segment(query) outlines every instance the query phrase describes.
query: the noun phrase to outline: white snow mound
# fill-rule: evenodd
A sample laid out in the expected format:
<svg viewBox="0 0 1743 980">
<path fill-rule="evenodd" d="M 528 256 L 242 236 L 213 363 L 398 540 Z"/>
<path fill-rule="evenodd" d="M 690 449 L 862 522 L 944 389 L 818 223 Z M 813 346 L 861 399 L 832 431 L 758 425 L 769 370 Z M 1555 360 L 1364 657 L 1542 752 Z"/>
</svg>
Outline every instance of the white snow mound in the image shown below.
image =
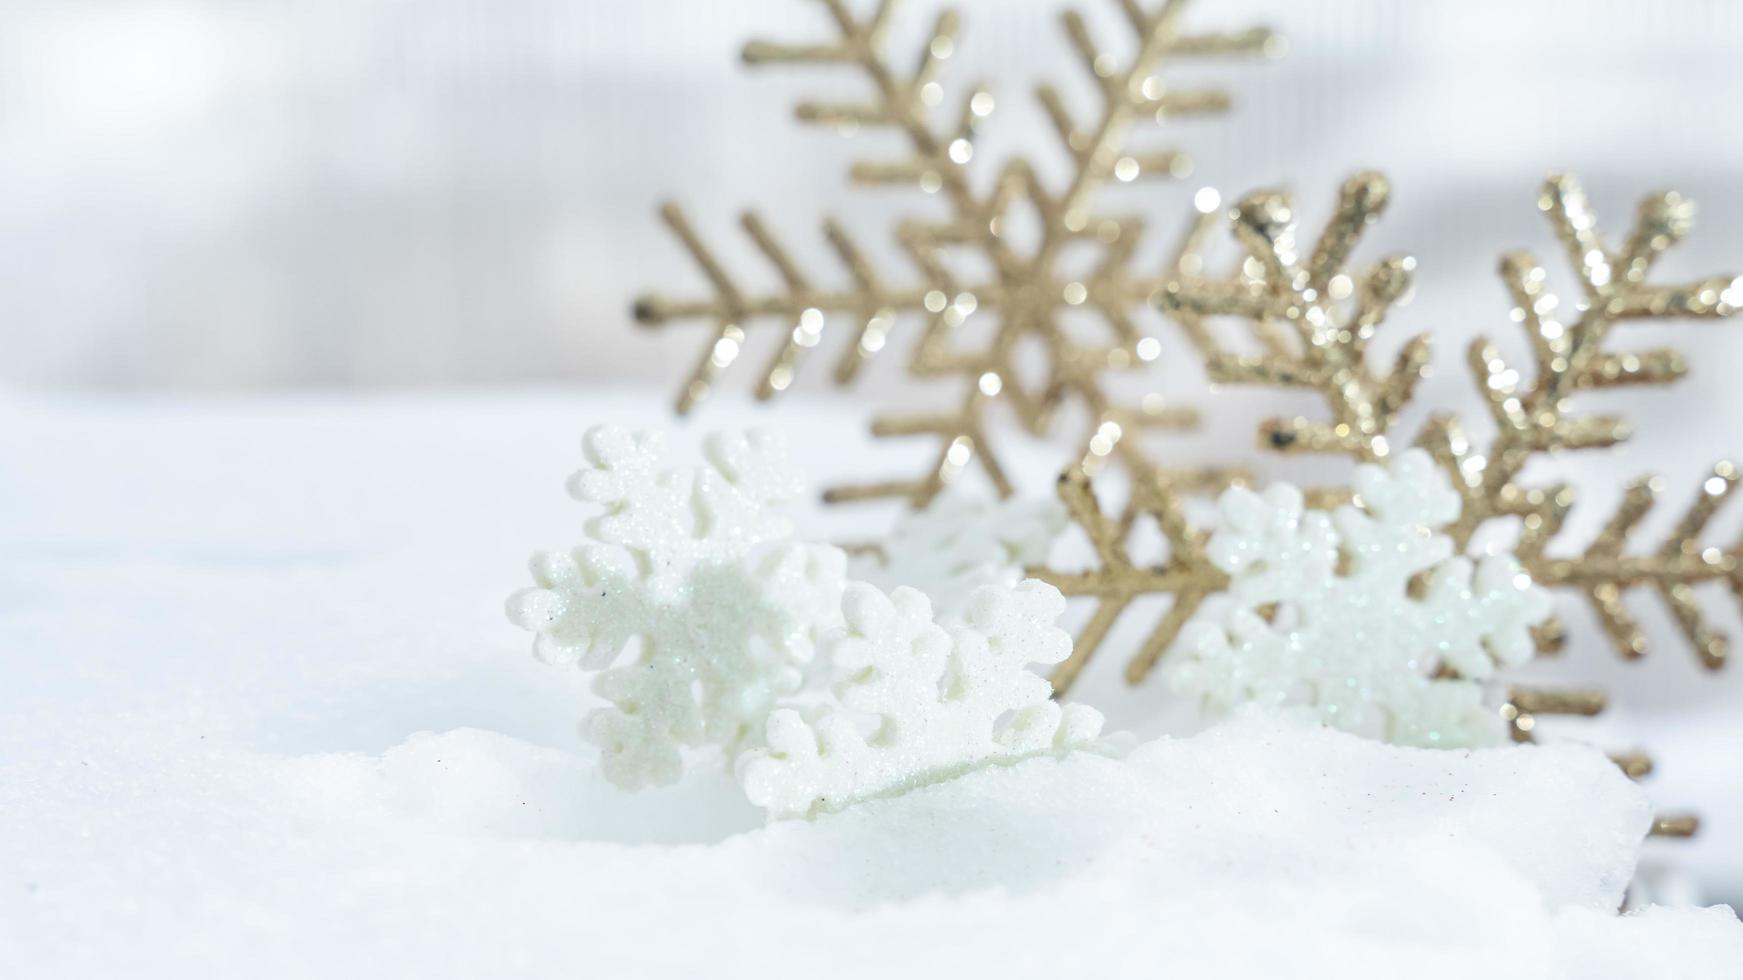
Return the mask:
<svg viewBox="0 0 1743 980">
<path fill-rule="evenodd" d="M 477 729 L 418 735 L 384 752 L 275 756 L 229 751 L 67 777 L 59 792 L 42 786 L 29 820 L 9 811 L 0 848 L 8 880 L 0 972 L 10 976 L 609 976 L 613 977 L 844 976 L 1568 977 L 1734 977 L 1743 959 L 1743 926 L 1723 911 L 1653 909 L 1622 919 L 1614 915 L 1650 814 L 1644 797 L 1597 753 L 1567 746 L 1461 752 L 1403 749 L 1252 716 L 1192 738 L 1148 742 L 1121 760 L 1086 753 L 991 769 L 809 822 L 785 822 L 698 845 L 646 842 L 723 836 L 744 816 L 725 779 L 707 776 L 649 796 L 612 789 L 587 758 Z"/>
</svg>

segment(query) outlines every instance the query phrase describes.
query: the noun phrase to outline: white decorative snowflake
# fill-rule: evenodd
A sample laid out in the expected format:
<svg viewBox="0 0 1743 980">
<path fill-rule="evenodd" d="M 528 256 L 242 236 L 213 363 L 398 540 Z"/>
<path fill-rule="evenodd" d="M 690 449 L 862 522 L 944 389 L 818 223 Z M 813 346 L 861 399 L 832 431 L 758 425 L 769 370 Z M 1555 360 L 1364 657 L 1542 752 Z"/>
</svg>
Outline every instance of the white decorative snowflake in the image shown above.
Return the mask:
<svg viewBox="0 0 1743 980">
<path fill-rule="evenodd" d="M 749 750 L 738 762 L 739 779 L 749 799 L 777 816 L 802 816 L 941 780 L 984 765 L 1089 746 L 1101 732 L 1102 716 L 1092 708 L 1053 702 L 1049 682 L 1027 670 L 1029 664 L 1055 664 L 1070 654 L 1071 637 L 1053 624 L 1066 605 L 1057 589 L 1035 580 L 1010 588 L 986 586 L 975 592 L 965 611 L 965 625 L 951 629 L 936 624 L 926 595 L 902 586 L 888 595 L 866 583 L 850 583 L 843 599 L 847 634 L 830 645 L 829 656 L 841 679 L 834 689 L 839 702 L 808 713 L 779 708 L 769 716 L 766 748 Z"/>
<path fill-rule="evenodd" d="M 1516 666 L 1533 656 L 1532 626 L 1550 615 L 1550 597 L 1529 580 L 1512 554 L 1489 555 L 1476 562 L 1454 554 L 1452 541 L 1437 530 L 1457 519 L 1461 501 L 1426 452 L 1410 449 L 1387 466 L 1358 467 L 1353 484 L 1362 506 L 1342 506 L 1331 514 L 1304 510 L 1302 493 L 1286 483 L 1258 494 L 1237 487 L 1218 500 L 1223 523 L 1210 539 L 1210 560 L 1231 576 L 1230 593 L 1238 605 L 1222 626 L 1197 621 L 1182 635 L 1171 672 L 1172 686 L 1218 709 L 1250 701 L 1276 706 L 1308 706 L 1328 725 L 1395 743 L 1422 746 L 1464 746 L 1502 741 L 1505 728 L 1497 713 L 1484 706 L 1484 683 L 1497 665 Z"/>
<path fill-rule="evenodd" d="M 759 738 L 775 701 L 797 689 L 821 633 L 839 623 L 846 557 L 836 548 L 792 542 L 790 523 L 774 509 L 803 491 L 779 439 L 768 434 L 714 435 L 705 442 L 705 463 L 693 469 L 662 469 L 659 439 L 602 426 L 588 432 L 583 442 L 587 466 L 570 478 L 570 494 L 605 510 L 586 524 L 590 542 L 571 553 L 539 553 L 531 564 L 536 587 L 517 592 L 506 604 L 511 620 L 536 634 L 535 653 L 542 659 L 598 671 L 592 689 L 613 704 L 588 717 L 583 734 L 603 751 L 602 769 L 613 783 L 629 789 L 674 782 L 682 774 L 682 747 L 721 746 L 729 759 Z"/>
<path fill-rule="evenodd" d="M 852 576 L 888 591 L 904 585 L 926 593 L 940 622 L 958 621 L 965 612 L 971 595 L 983 585 L 1013 586 L 1023 579 L 1027 567 L 1044 563 L 1067 522 L 1063 508 L 1055 498 L 991 500 L 951 491 L 935 499 L 926 509 L 909 513 L 879 546 L 877 555 L 853 562 Z"/>
</svg>

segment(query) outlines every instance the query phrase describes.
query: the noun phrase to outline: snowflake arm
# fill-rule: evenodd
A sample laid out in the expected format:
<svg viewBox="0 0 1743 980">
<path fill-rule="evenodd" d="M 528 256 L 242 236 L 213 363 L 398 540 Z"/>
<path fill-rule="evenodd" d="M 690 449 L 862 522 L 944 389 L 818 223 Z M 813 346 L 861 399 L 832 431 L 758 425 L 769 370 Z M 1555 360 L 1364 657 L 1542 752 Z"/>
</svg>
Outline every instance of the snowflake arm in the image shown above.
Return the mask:
<svg viewBox="0 0 1743 980">
<path fill-rule="evenodd" d="M 981 766 L 1091 745 L 1101 732 L 1102 716 L 1091 708 L 1054 702 L 1047 681 L 1027 670 L 1028 664 L 1057 664 L 1070 653 L 1070 637 L 1052 624 L 1065 605 L 1057 589 L 1032 580 L 1011 588 L 984 586 L 973 595 L 964 625 L 950 629 L 936 623 L 926 595 L 902 586 L 888 595 L 866 583 L 849 584 L 843 601 L 847 632 L 830 648 L 831 659 L 843 678 L 834 690 L 840 705 L 805 714 L 788 708 L 770 715 L 766 748 L 753 749 L 740 758 L 737 772 L 748 797 L 777 817 L 802 816 L 935 782 Z"/>
<path fill-rule="evenodd" d="M 1066 523 L 1063 509 L 1056 500 L 1016 498 L 1001 500 L 976 497 L 953 491 L 941 496 L 924 510 L 909 512 L 867 558 L 854 564 L 854 578 L 888 590 L 905 585 L 926 594 L 941 621 L 957 619 L 966 612 L 971 596 L 983 585 L 1015 586 L 1024 576 L 1024 569 L 1045 561 Z"/>
<path fill-rule="evenodd" d="M 611 704 L 588 717 L 582 733 L 602 750 L 602 768 L 609 779 L 626 788 L 668 784 L 681 777 L 684 748 L 718 746 L 729 757 L 756 741 L 775 702 L 798 688 L 819 636 L 838 622 L 846 559 L 838 549 L 792 541 L 790 523 L 774 508 L 797 495 L 800 488 L 778 439 L 762 434 L 716 435 L 706 441 L 703 464 L 693 469 L 663 469 L 658 439 L 610 428 L 590 430 L 583 443 L 587 466 L 569 481 L 574 497 L 604 508 L 586 527 L 592 542 L 570 553 L 540 553 L 531 563 L 535 587 L 518 592 L 507 602 L 509 619 L 535 634 L 535 654 L 553 663 L 574 663 L 593 673 L 593 690 Z"/>
<path fill-rule="evenodd" d="M 1201 619 L 1184 632 L 1170 682 L 1215 710 L 1252 700 L 1272 707 L 1313 711 L 1327 725 L 1401 744 L 1447 747 L 1496 743 L 1506 737 L 1502 717 L 1484 706 L 1483 678 L 1531 657 L 1530 626 L 1549 616 L 1549 601 L 1511 555 L 1490 556 L 1477 563 L 1453 555 L 1453 544 L 1442 529 L 1458 519 L 1459 498 L 1426 451 L 1407 450 L 1387 466 L 1359 466 L 1355 482 L 1363 507 L 1345 506 L 1330 515 L 1305 509 L 1301 492 L 1283 484 L 1259 494 L 1235 487 L 1218 501 L 1223 520 L 1206 550 L 1213 562 L 1230 576 L 1230 593 L 1238 605 L 1220 627 Z M 1425 574 L 1419 595 L 1412 583 Z"/>
<path fill-rule="evenodd" d="M 653 581 L 663 586 L 672 585 L 670 578 L 702 562 L 737 555 L 756 545 L 789 537 L 793 528 L 779 508 L 798 498 L 804 484 L 789 462 L 784 439 L 772 433 L 711 434 L 704 442 L 705 465 L 689 470 L 660 469 L 663 442 L 651 433 L 632 434 L 616 427 L 598 427 L 587 432 L 582 443 L 587 466 L 569 478 L 569 493 L 578 500 L 603 508 L 587 525 L 588 535 L 601 544 L 620 546 Z"/>
<path fill-rule="evenodd" d="M 1105 512 L 1093 486 L 1088 461 L 1061 474 L 1057 487 L 1058 496 L 1073 521 L 1084 533 L 1095 555 L 1095 565 L 1080 571 L 1033 565 L 1029 573 L 1071 597 L 1092 600 L 1096 608 L 1077 636 L 1071 656 L 1052 673 L 1055 692 L 1066 693 L 1101 648 L 1114 626 L 1135 603 L 1149 596 L 1168 596 L 1171 602 L 1128 661 L 1124 672 L 1129 683 L 1136 684 L 1147 678 L 1204 601 L 1227 586 L 1229 577 L 1208 559 L 1206 535 L 1187 520 L 1182 498 L 1187 491 L 1220 490 L 1241 479 L 1239 474 L 1206 472 L 1185 479 L 1150 466 L 1136 469 L 1130 494 L 1121 513 Z M 1166 559 L 1156 563 L 1133 538 L 1139 525 L 1153 521 L 1166 542 Z"/>
<path fill-rule="evenodd" d="M 1547 593 L 1536 589 L 1543 600 L 1518 601 L 1520 590 L 1532 589 L 1530 576 L 1511 554 L 1486 555 L 1476 562 L 1462 557 L 1451 558 L 1437 567 L 1429 579 L 1424 601 L 1444 635 L 1439 652 L 1440 660 L 1460 677 L 1480 681 L 1491 677 L 1497 667 L 1518 667 L 1529 661 L 1537 652 L 1531 628 L 1548 616 Z"/>
</svg>

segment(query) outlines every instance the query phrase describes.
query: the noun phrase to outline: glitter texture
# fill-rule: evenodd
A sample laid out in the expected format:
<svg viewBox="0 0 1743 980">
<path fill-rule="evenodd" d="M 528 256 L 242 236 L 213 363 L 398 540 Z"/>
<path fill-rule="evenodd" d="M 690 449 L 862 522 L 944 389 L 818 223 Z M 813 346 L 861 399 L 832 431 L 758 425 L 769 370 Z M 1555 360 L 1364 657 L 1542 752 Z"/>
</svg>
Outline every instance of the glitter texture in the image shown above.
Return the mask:
<svg viewBox="0 0 1743 980">
<path fill-rule="evenodd" d="M 926 595 L 905 587 L 888 595 L 865 583 L 849 584 L 844 599 L 847 634 L 829 648 L 830 661 L 840 679 L 834 690 L 839 703 L 810 713 L 781 708 L 769 717 L 768 748 L 747 752 L 737 768 L 747 796 L 775 816 L 800 816 L 931 783 L 992 763 L 1092 745 L 1100 733 L 1103 717 L 1092 708 L 1053 702 L 1048 682 L 1027 670 L 1029 663 L 1056 664 L 1070 652 L 1070 636 L 1053 625 L 1065 602 L 1055 588 L 1030 580 L 1012 589 L 986 585 L 973 594 L 963 627 L 945 628 L 936 624 Z M 876 721 L 869 734 L 862 726 L 862 718 Z"/>
<path fill-rule="evenodd" d="M 894 237 L 920 275 L 915 279 L 878 270 L 841 224 L 825 221 L 825 237 L 850 280 L 845 287 L 817 285 L 754 212 L 744 215 L 742 227 L 783 283 L 775 292 L 748 291 L 713 254 L 675 203 L 663 206 L 662 217 L 703 272 L 713 295 L 699 300 L 644 296 L 634 305 L 638 320 L 652 327 L 686 319 L 710 322 L 714 330 L 677 403 L 685 413 L 712 391 L 716 377 L 739 357 L 752 324 L 786 336 L 762 372 L 756 395 L 768 399 L 788 388 L 803 358 L 831 323 L 847 320 L 858 328 L 835 367 L 836 383 L 851 382 L 868 359 L 886 348 L 897 324 L 924 324 L 908 351 L 908 371 L 917 378 L 948 379 L 959 387 L 952 407 L 936 413 L 882 415 L 872 423 L 875 436 L 931 436 L 940 449 L 920 477 L 837 487 L 825 494 L 830 501 L 896 498 L 922 508 L 973 464 L 1002 497 L 1016 490 L 992 443 L 988 414 L 1000 404 L 1034 434 L 1052 432 L 1058 409 L 1073 402 L 1089 420 L 1083 442 L 1095 456 L 1143 461 L 1135 436 L 1142 429 L 1178 429 L 1196 424 L 1196 415 L 1149 397 L 1132 406 L 1115 399 L 1105 387 L 1108 372 L 1139 368 L 1156 355 L 1156 341 L 1139 325 L 1150 297 L 1175 275 L 1171 268 L 1137 269 L 1133 260 L 1145 228 L 1141 217 L 1098 209 L 1096 194 L 1111 181 L 1179 178 L 1190 171 L 1190 160 L 1174 149 L 1132 151 L 1126 144 L 1142 124 L 1224 112 L 1230 101 L 1226 91 L 1166 83 L 1161 73 L 1180 59 L 1281 53 L 1279 39 L 1263 28 L 1227 33 L 1186 31 L 1183 4 L 1119 0 L 1120 21 L 1132 36 L 1123 43 L 1098 40 L 1081 14 L 1068 10 L 1060 21 L 1093 82 L 1092 111 L 1081 116 L 1054 85 L 1044 83 L 1036 94 L 1071 163 L 1063 186 L 1048 187 L 1028 158 L 1004 161 L 985 190 L 969 175 L 976 131 L 994 108 L 992 94 L 976 86 L 946 110 L 938 74 L 955 51 L 960 19 L 950 10 L 939 16 L 912 68 L 905 53 L 886 50 L 894 3 L 882 2 L 862 18 L 843 0 L 822 0 L 834 30 L 821 44 L 750 43 L 743 51 L 746 63 L 843 66 L 865 77 L 869 90 L 862 101 L 799 103 L 799 120 L 844 131 L 890 130 L 906 148 L 898 159 L 860 160 L 851 172 L 858 184 L 914 186 L 940 200 L 942 214 L 900 220 Z M 975 316 L 993 321 L 989 340 L 965 348 L 962 328 Z M 1016 369 L 1022 348 L 1042 355 L 1040 377 Z M 1068 311 L 1098 324 L 1092 338 L 1065 327 Z M 1033 216 L 1040 228 L 1034 236 L 1019 235 L 1012 226 Z M 953 270 L 970 266 L 990 270 L 969 280 Z M 1093 254 L 1087 269 L 1063 259 Z"/>
<path fill-rule="evenodd" d="M 982 585 L 1017 585 L 1029 565 L 1045 561 L 1067 521 L 1060 505 L 1051 499 L 1012 498 L 1007 500 L 972 497 L 953 490 L 933 501 L 925 510 L 908 512 L 887 537 L 850 565 L 852 576 L 887 590 L 906 585 L 926 594 L 941 622 L 959 619 L 967 609 L 972 595 Z"/>
<path fill-rule="evenodd" d="M 1302 492 L 1290 484 L 1273 485 L 1261 495 L 1242 488 L 1230 489 L 1218 501 L 1223 523 L 1211 537 L 1206 553 L 1228 576 L 1237 607 L 1220 626 L 1200 619 L 1184 630 L 1167 676 L 1172 687 L 1220 710 L 1251 701 L 1274 707 L 1307 706 L 1324 724 L 1385 741 L 1431 748 L 1504 743 L 1507 726 L 1484 700 L 1484 681 L 1499 666 L 1518 666 L 1534 655 L 1530 627 L 1550 615 L 1549 594 L 1532 584 L 1512 555 L 1489 555 L 1475 562 L 1454 554 L 1454 543 L 1441 529 L 1457 521 L 1461 501 L 1427 453 L 1412 449 L 1388 464 L 1358 466 L 1353 484 L 1362 506 L 1346 505 L 1329 513 L 1305 510 Z"/>
<path fill-rule="evenodd" d="M 572 553 L 540 553 L 531 562 L 536 587 L 515 592 L 506 605 L 511 620 L 536 634 L 535 653 L 543 659 L 595 671 L 593 691 L 613 704 L 589 715 L 583 733 L 602 750 L 602 768 L 611 782 L 629 789 L 674 783 L 683 773 L 683 747 L 719 746 L 729 758 L 761 736 L 764 720 L 777 699 L 798 689 L 819 635 L 838 623 L 846 560 L 838 549 L 792 541 L 790 523 L 775 508 L 802 492 L 802 484 L 788 464 L 783 441 L 769 434 L 715 435 L 706 440 L 704 464 L 692 469 L 662 469 L 658 438 L 605 427 L 590 430 L 583 441 L 587 465 L 569 481 L 574 497 L 605 509 L 586 525 L 591 542 Z"/>
</svg>

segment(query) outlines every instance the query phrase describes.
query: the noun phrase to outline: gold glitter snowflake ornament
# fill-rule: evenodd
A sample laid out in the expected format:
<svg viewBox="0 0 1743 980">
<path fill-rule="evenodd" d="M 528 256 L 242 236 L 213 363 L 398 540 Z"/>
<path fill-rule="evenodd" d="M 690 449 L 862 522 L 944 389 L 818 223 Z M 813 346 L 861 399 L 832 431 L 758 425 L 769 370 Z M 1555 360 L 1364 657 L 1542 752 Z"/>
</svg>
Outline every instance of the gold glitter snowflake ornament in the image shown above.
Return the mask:
<svg viewBox="0 0 1743 980">
<path fill-rule="evenodd" d="M 1644 654 L 1646 641 L 1621 600 L 1630 589 L 1651 588 L 1669 605 L 1681 631 L 1707 667 L 1716 669 L 1726 660 L 1726 640 L 1706 623 L 1692 588 L 1710 580 L 1743 587 L 1742 549 L 1704 546 L 1700 534 L 1739 479 L 1734 465 L 1721 461 L 1703 483 L 1700 495 L 1660 548 L 1648 555 L 1627 554 L 1627 539 L 1663 487 L 1657 478 L 1638 479 L 1596 540 L 1581 554 L 1553 557 L 1547 547 L 1561 530 L 1574 500 L 1570 487 L 1529 485 L 1521 477 L 1527 463 L 1543 454 L 1612 447 L 1629 437 L 1629 425 L 1618 415 L 1579 413 L 1570 403 L 1575 396 L 1610 387 L 1669 384 L 1687 372 L 1686 358 L 1676 350 L 1617 351 L 1607 348 L 1618 327 L 1637 321 L 1728 318 L 1743 304 L 1743 279 L 1718 275 L 1680 284 L 1650 281 L 1654 262 L 1693 227 L 1693 204 L 1672 191 L 1643 199 L 1632 230 L 1618 249 L 1603 240 L 1582 188 L 1571 176 L 1553 176 L 1538 199 L 1577 275 L 1583 298 L 1568 309 L 1548 289 L 1548 272 L 1528 253 L 1508 253 L 1499 271 L 1515 304 L 1511 317 L 1526 331 L 1534 363 L 1527 372 L 1508 362 L 1491 342 L 1480 338 L 1469 348 L 1470 369 L 1497 432 L 1485 452 L 1478 450 L 1453 414 L 1435 415 L 1416 440 L 1440 460 L 1463 499 L 1463 513 L 1447 533 L 1463 548 L 1480 528 L 1507 518 L 1520 522 L 1515 550 L 1534 580 L 1550 588 L 1580 592 L 1591 603 L 1618 653 L 1631 658 Z M 1323 395 L 1330 419 L 1274 419 L 1262 424 L 1261 445 L 1284 452 L 1331 452 L 1366 460 L 1384 459 L 1398 442 L 1393 424 L 1429 363 L 1428 337 L 1414 337 L 1387 371 L 1374 369 L 1365 346 L 1409 281 L 1410 259 L 1389 257 L 1354 279 L 1342 270 L 1362 231 L 1385 208 L 1385 178 L 1365 173 L 1345 183 L 1334 218 L 1305 260 L 1294 253 L 1294 212 L 1288 195 L 1272 191 L 1250 195 L 1230 213 L 1235 236 L 1249 257 L 1238 277 L 1221 281 L 1183 279 L 1162 291 L 1162 300 L 1204 354 L 1210 375 L 1216 381 L 1307 389 Z M 1226 352 L 1206 325 L 1208 317 L 1236 317 L 1259 339 L 1265 353 L 1240 358 Z"/>
<path fill-rule="evenodd" d="M 1453 541 L 1439 530 L 1457 518 L 1461 501 L 1426 452 L 1411 449 L 1382 465 L 1358 465 L 1352 482 L 1361 505 L 1343 505 L 1328 513 L 1305 509 L 1304 494 L 1288 483 L 1273 484 L 1263 494 L 1232 488 L 1219 499 L 1222 521 L 1207 545 L 1211 561 L 1228 575 L 1234 608 L 1220 623 L 1198 618 L 1183 633 L 1169 677 L 1173 688 L 1216 710 L 1252 702 L 1309 713 L 1321 723 L 1396 744 L 1452 748 L 1504 742 L 1508 726 L 1485 702 L 1485 681 L 1499 668 L 1520 666 L 1534 654 L 1530 628 L 1550 614 L 1550 600 L 1509 554 L 1489 554 L 1476 561 L 1454 553 Z"/>
<path fill-rule="evenodd" d="M 1095 82 L 1097 107 L 1085 117 L 1051 84 L 1038 87 L 1037 98 L 1070 157 L 1070 175 L 1062 187 L 1047 187 L 1027 159 L 1006 162 L 985 190 L 969 178 L 977 128 L 994 108 L 992 93 L 976 85 L 950 110 L 938 74 L 955 50 L 960 18 L 950 10 L 940 15 L 912 68 L 900 66 L 887 49 L 894 2 L 883 0 L 863 16 L 842 0 L 820 0 L 834 26 L 830 38 L 811 44 L 752 42 L 743 50 L 746 63 L 844 66 L 859 72 L 870 85 L 863 102 L 802 102 L 795 111 L 802 122 L 850 130 L 876 128 L 896 131 L 908 145 L 905 156 L 856 162 L 850 175 L 858 184 L 915 186 L 942 200 L 942 214 L 900 220 L 894 235 L 916 274 L 898 275 L 878 270 L 839 222 L 824 221 L 825 238 L 847 273 L 845 285 L 824 285 L 805 271 L 754 212 L 743 216 L 744 231 L 781 277 L 781 289 L 760 293 L 742 288 L 673 203 L 661 215 L 705 274 L 713 295 L 681 301 L 650 295 L 636 302 L 636 317 L 648 326 L 697 319 L 712 324 L 713 334 L 677 401 L 685 413 L 710 394 L 718 375 L 743 355 L 752 328 L 769 327 L 781 336 L 757 383 L 756 396 L 767 399 L 787 389 L 832 322 L 850 321 L 855 334 L 834 368 L 837 383 L 851 382 L 864 362 L 891 345 L 904 322 L 923 324 L 908 349 L 907 368 L 916 378 L 955 379 L 959 392 L 953 407 L 935 413 L 881 415 L 872 426 L 876 436 L 931 436 L 941 445 L 933 463 L 918 477 L 835 488 L 826 495 L 831 501 L 894 498 L 922 507 L 970 465 L 978 465 L 1001 496 L 1012 493 L 1012 480 L 991 444 L 988 412 L 1001 403 L 1034 434 L 1052 432 L 1057 409 L 1074 402 L 1090 419 L 1081 443 L 1098 455 L 1141 460 L 1130 434 L 1140 429 L 1189 427 L 1197 417 L 1151 396 L 1129 405 L 1106 390 L 1107 372 L 1139 367 L 1159 356 L 1160 343 L 1138 325 L 1149 301 L 1176 273 L 1135 268 L 1132 259 L 1145 227 L 1140 217 L 1103 211 L 1095 199 L 1105 184 L 1188 173 L 1188 158 L 1173 149 L 1134 150 L 1127 143 L 1138 123 L 1225 111 L 1230 101 L 1222 91 L 1174 87 L 1160 73 L 1178 59 L 1280 51 L 1280 40 L 1262 28 L 1228 34 L 1187 32 L 1184 0 L 1167 0 L 1150 10 L 1136 0 L 1117 3 L 1135 42 L 1129 52 L 1102 44 L 1077 12 L 1063 14 L 1064 34 Z M 1099 262 L 1084 276 L 1062 270 L 1062 253 L 1084 244 L 1099 250 Z M 1038 241 L 1020 244 L 1009 233 L 1010 215 L 1021 207 L 1039 216 Z M 977 313 L 996 322 L 987 342 L 962 347 L 957 328 Z M 1040 349 L 1045 369 L 1036 385 L 1018 380 L 1019 348 Z M 1101 336 L 1087 340 L 1065 330 L 1063 319 L 1079 310 L 1094 313 Z M 959 277 L 951 260 L 972 257 L 990 274 Z"/>
<path fill-rule="evenodd" d="M 1620 351 L 1607 347 L 1618 327 L 1636 321 L 1727 318 L 1743 304 L 1743 281 L 1726 275 L 1673 284 L 1650 279 L 1656 258 L 1688 234 L 1693 205 L 1675 192 L 1646 197 L 1620 248 L 1604 241 L 1578 182 L 1560 175 L 1546 181 L 1539 202 L 1578 275 L 1582 298 L 1567 309 L 1547 290 L 1548 273 L 1527 253 L 1503 256 L 1499 269 L 1515 304 L 1512 317 L 1527 333 L 1534 364 L 1526 371 L 1512 364 L 1487 339 L 1474 342 L 1468 360 L 1496 433 L 1482 452 L 1452 414 L 1434 415 L 1415 440 L 1448 476 L 1461 504 L 1457 518 L 1441 530 L 1459 551 L 1469 551 L 1479 530 L 1512 531 L 1511 551 L 1531 580 L 1552 592 L 1573 593 L 1592 606 L 1617 652 L 1632 659 L 1645 653 L 1645 638 L 1622 601 L 1630 590 L 1651 589 L 1668 605 L 1681 632 L 1709 670 L 1725 664 L 1728 641 L 1708 623 L 1693 590 L 1702 583 L 1723 582 L 1743 596 L 1743 547 L 1703 544 L 1704 528 L 1739 481 L 1736 466 L 1721 461 L 1662 545 L 1641 555 L 1628 548 L 1629 538 L 1663 488 L 1657 477 L 1636 479 L 1597 537 L 1582 550 L 1551 552 L 1574 502 L 1570 486 L 1526 481 L 1526 464 L 1549 453 L 1612 447 L 1629 436 L 1620 416 L 1576 412 L 1571 399 L 1608 387 L 1667 384 L 1687 372 L 1686 358 L 1674 350 Z M 1403 443 L 1396 424 L 1431 361 L 1428 337 L 1413 337 L 1390 365 L 1374 365 L 1367 344 L 1410 287 L 1414 261 L 1394 255 L 1354 273 L 1348 264 L 1363 232 L 1385 210 L 1390 187 L 1380 174 L 1363 173 L 1344 183 L 1333 217 L 1309 249 L 1299 246 L 1293 201 L 1282 191 L 1261 191 L 1238 201 L 1227 217 L 1244 258 L 1226 279 L 1184 274 L 1158 292 L 1158 302 L 1200 350 L 1213 381 L 1310 390 L 1324 398 L 1327 418 L 1270 419 L 1261 425 L 1259 445 L 1275 451 L 1337 453 L 1363 464 L 1393 459 Z M 1061 690 L 1076 677 L 1125 606 L 1148 595 L 1166 596 L 1172 603 L 1128 665 L 1127 676 L 1135 684 L 1149 673 L 1209 592 L 1226 587 L 1206 565 L 1205 535 L 1186 524 L 1177 499 L 1140 480 L 1123 521 L 1104 519 L 1087 475 L 1070 471 L 1061 481 L 1061 498 L 1095 546 L 1098 567 L 1066 574 L 1037 568 L 1033 574 L 1099 602 L 1070 662 L 1054 678 Z M 1603 691 L 1515 688 L 1500 713 L 1517 741 L 1533 740 L 1541 714 L 1599 714 L 1609 701 Z M 1162 565 L 1136 564 L 1126 551 L 1134 510 L 1154 515 L 1170 548 Z M 1538 647 L 1549 653 L 1561 647 L 1565 631 L 1551 619 L 1535 630 Z M 1695 829 L 1692 817 L 1660 817 L 1653 832 L 1684 836 Z M 1234 353 L 1223 345 L 1226 322 L 1238 324 L 1254 353 Z M 1616 759 L 1632 777 L 1651 770 L 1648 757 L 1633 751 Z M 1338 491 L 1317 494 L 1321 505 L 1337 501 Z"/>
</svg>

